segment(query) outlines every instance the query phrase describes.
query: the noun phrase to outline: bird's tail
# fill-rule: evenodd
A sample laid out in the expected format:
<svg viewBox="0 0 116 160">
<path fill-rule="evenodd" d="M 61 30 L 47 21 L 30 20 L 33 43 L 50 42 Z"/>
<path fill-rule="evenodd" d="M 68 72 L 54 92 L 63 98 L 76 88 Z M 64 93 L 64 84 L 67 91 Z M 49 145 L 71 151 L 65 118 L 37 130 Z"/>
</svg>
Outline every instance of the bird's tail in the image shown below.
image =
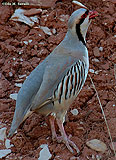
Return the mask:
<svg viewBox="0 0 116 160">
<path fill-rule="evenodd" d="M 32 110 L 31 112 L 29 108 L 24 116 L 22 121 L 21 122 L 17 120 L 16 116 L 14 115 L 13 121 L 8 135 L 7 137 L 12 137 L 15 132 L 21 123 L 22 124 L 33 112 Z"/>
</svg>

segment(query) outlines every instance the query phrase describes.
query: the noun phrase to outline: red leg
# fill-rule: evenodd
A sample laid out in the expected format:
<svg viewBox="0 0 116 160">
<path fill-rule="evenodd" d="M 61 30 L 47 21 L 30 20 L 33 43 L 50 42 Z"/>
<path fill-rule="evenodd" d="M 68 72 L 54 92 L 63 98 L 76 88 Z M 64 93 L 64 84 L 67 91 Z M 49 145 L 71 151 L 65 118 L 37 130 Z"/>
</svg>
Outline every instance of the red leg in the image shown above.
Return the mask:
<svg viewBox="0 0 116 160">
<path fill-rule="evenodd" d="M 66 146 L 69 150 L 69 151 L 73 153 L 73 148 L 72 150 L 71 145 L 77 152 L 78 154 L 80 152 L 78 148 L 74 143 L 75 142 L 72 142 L 69 138 L 68 136 L 67 138 L 67 136 L 64 129 L 63 122 L 62 124 L 61 120 L 57 119 L 57 123 L 59 127 L 60 133 L 61 131 L 62 140 L 65 144 Z"/>
<path fill-rule="evenodd" d="M 66 147 L 68 148 L 71 153 L 73 153 L 73 151 L 72 146 L 77 152 L 78 154 L 80 152 L 78 148 L 74 143 L 74 142 L 71 141 L 69 137 L 67 137 L 67 136 L 64 129 L 63 122 L 62 124 L 61 120 L 57 119 L 57 122 L 61 135 L 62 136 L 58 137 L 55 130 L 54 120 L 55 122 L 55 117 L 51 116 L 50 116 L 49 120 L 50 122 L 52 134 L 52 139 L 54 140 L 52 141 L 57 140 L 59 144 L 60 143 L 62 142 L 65 143 Z"/>
<path fill-rule="evenodd" d="M 55 141 L 53 140 L 57 139 L 57 135 L 55 129 L 54 120 L 55 122 L 55 117 L 51 116 L 50 116 L 49 120 L 50 122 L 52 134 L 52 140 Z"/>
</svg>

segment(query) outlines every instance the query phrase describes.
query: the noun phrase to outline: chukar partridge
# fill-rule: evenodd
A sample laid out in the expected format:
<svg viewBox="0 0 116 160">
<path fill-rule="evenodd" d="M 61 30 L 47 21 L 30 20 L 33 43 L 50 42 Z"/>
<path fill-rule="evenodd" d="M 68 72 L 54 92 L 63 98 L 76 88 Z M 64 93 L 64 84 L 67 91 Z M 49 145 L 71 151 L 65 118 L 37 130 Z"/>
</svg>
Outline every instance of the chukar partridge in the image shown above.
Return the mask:
<svg viewBox="0 0 116 160">
<path fill-rule="evenodd" d="M 80 152 L 78 148 L 70 139 L 66 134 L 63 125 L 64 120 L 65 122 L 65 116 L 70 106 L 77 96 L 82 88 L 85 82 L 88 72 L 89 64 L 88 51 L 86 45 L 86 41 L 85 39 L 88 27 L 92 19 L 97 16 L 96 11 L 90 11 L 84 7 L 73 12 L 69 19 L 68 24 L 68 30 L 64 39 L 51 53 L 47 58 L 35 68 L 24 82 L 20 90 L 19 91 L 18 96 L 16 102 L 16 106 L 12 124 L 9 134 L 11 137 L 19 126 L 30 114 L 34 112 L 42 114 L 46 116 L 51 114 L 50 121 L 52 134 L 52 138 L 57 140 L 59 142 L 63 142 L 70 151 L 73 152 L 73 148 L 78 152 Z M 61 137 L 58 137 L 55 130 L 54 122 L 55 118 L 58 125 L 60 133 L 61 133 Z"/>
</svg>

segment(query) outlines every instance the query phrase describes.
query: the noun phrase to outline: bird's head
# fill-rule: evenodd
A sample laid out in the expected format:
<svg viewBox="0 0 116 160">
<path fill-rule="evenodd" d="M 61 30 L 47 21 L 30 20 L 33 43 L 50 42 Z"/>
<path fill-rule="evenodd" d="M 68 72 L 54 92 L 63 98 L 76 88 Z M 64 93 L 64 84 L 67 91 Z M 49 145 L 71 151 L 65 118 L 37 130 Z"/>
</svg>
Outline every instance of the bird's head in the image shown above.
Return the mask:
<svg viewBox="0 0 116 160">
<path fill-rule="evenodd" d="M 97 12 L 95 11 L 89 11 L 88 9 L 82 8 L 80 9 L 79 9 L 72 13 L 68 22 L 68 28 L 72 33 L 74 35 L 78 36 L 79 40 L 80 40 L 84 39 L 84 41 L 81 42 L 84 43 L 86 35 L 88 27 L 90 24 L 91 20 L 95 18 L 97 16 L 98 16 Z"/>
</svg>

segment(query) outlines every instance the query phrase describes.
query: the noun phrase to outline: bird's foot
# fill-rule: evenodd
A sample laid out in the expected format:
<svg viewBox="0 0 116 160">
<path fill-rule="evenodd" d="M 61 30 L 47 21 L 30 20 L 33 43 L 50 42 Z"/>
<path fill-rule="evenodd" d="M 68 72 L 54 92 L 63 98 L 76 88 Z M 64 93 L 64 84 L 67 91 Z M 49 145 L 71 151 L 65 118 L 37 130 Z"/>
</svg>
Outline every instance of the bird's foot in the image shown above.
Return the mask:
<svg viewBox="0 0 116 160">
<path fill-rule="evenodd" d="M 59 143 L 63 142 L 71 153 L 75 153 L 74 152 L 72 148 L 74 148 L 78 154 L 79 152 L 80 154 L 80 151 L 73 141 L 70 140 L 71 136 L 71 135 L 68 137 L 60 136 L 58 137 L 57 135 L 56 139 L 58 143 Z M 55 140 L 55 139 L 54 138 L 54 140 Z"/>
<path fill-rule="evenodd" d="M 73 148 L 75 149 L 78 154 L 80 154 L 80 152 L 78 148 L 73 141 L 70 140 L 71 136 L 71 135 L 68 137 L 65 132 L 62 121 L 61 121 L 57 119 L 57 123 L 59 127 L 61 134 L 62 135 L 58 137 L 55 130 L 54 119 L 53 117 L 50 117 L 50 121 L 52 134 L 52 139 L 53 141 L 57 141 L 59 143 L 63 142 L 71 153 L 74 153 Z"/>
</svg>

